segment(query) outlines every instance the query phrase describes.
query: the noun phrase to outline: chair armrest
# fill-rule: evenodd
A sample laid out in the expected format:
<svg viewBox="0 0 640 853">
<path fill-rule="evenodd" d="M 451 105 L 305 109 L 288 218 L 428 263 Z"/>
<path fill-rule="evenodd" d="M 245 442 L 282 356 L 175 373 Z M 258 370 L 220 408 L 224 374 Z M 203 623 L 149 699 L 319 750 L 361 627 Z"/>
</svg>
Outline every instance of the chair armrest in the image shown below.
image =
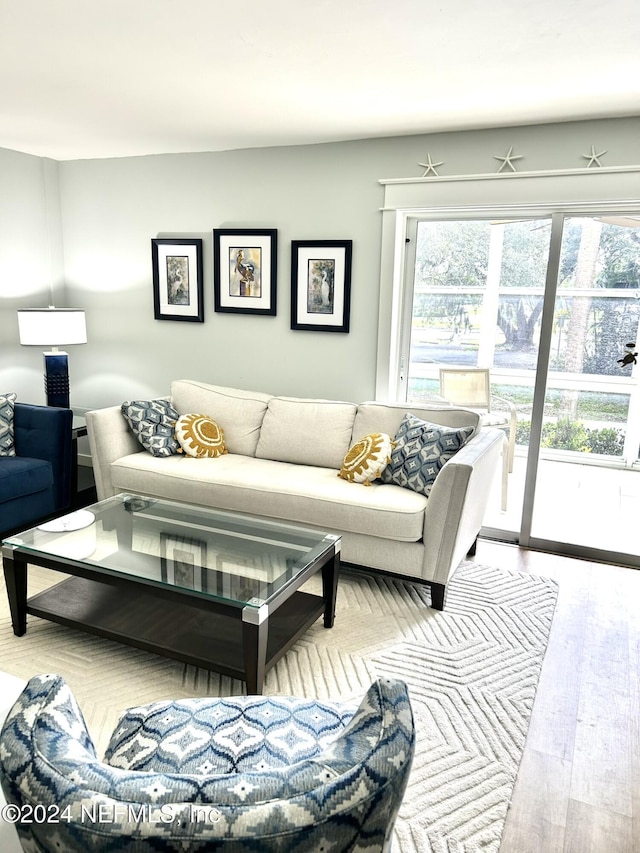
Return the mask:
<svg viewBox="0 0 640 853">
<path fill-rule="evenodd" d="M 516 412 L 516 408 L 514 404 L 510 401 L 505 398 L 491 394 L 491 401 L 497 401 L 503 404 L 508 408 L 510 413 L 513 414 Z"/>
<path fill-rule="evenodd" d="M 494 476 L 499 469 L 504 435 L 500 429 L 482 428 L 450 459 L 446 462 L 436 479 L 427 501 L 423 537 L 425 548 L 422 578 L 446 585 L 452 573 L 471 548 L 479 532 L 488 502 Z"/>
<path fill-rule="evenodd" d="M 515 444 L 517 425 L 517 410 L 514 404 L 507 399 L 497 396 L 492 396 L 492 399 L 496 400 L 505 405 L 509 410 L 509 432 L 507 456 L 507 469 L 509 473 L 513 471 L 515 448 Z M 503 499 L 503 509 L 506 509 L 506 490 Z"/>
<path fill-rule="evenodd" d="M 14 419 L 15 449 L 18 456 L 41 459 L 50 463 L 53 471 L 55 498 L 55 510 L 67 509 L 71 503 L 73 455 L 72 427 L 73 415 L 72 409 L 66 409 L 15 402 Z"/>
<path fill-rule="evenodd" d="M 98 500 L 103 500 L 116 494 L 117 490 L 113 487 L 111 479 L 111 463 L 120 458 L 138 452 L 145 452 L 140 444 L 130 430 L 122 414 L 120 406 L 114 406 L 87 412 L 85 416 L 86 421 L 94 475 Z"/>
</svg>

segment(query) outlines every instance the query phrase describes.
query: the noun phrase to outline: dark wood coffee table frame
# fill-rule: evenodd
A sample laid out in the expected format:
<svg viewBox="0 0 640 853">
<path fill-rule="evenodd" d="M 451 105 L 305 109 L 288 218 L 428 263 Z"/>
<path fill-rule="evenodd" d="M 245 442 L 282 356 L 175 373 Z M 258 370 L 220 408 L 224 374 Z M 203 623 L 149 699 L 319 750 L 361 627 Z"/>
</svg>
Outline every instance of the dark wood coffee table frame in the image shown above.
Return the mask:
<svg viewBox="0 0 640 853">
<path fill-rule="evenodd" d="M 335 543 L 279 590 L 268 603 L 259 607 L 235 605 L 211 598 L 204 598 L 186 589 L 159 585 L 146 579 L 119 574 L 61 557 L 47 556 L 21 549 L 19 545 L 5 544 L 2 549 L 4 571 L 14 634 L 19 637 L 26 633 L 28 614 L 246 681 L 248 694 L 262 694 L 265 674 L 294 644 L 321 615 L 326 629 L 334 625 L 340 558 L 340 537 L 327 537 Z M 72 576 L 40 593 L 27 598 L 28 563 Z M 300 591 L 300 587 L 317 572 L 322 572 L 322 596 Z"/>
</svg>

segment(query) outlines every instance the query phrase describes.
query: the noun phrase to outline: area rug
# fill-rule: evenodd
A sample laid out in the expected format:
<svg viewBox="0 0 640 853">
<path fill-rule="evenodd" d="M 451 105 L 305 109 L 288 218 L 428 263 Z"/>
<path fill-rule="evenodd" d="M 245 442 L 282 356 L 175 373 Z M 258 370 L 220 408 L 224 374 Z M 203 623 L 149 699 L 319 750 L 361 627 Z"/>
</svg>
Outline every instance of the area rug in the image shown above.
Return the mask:
<svg viewBox="0 0 640 853">
<path fill-rule="evenodd" d="M 497 851 L 522 753 L 556 602 L 557 586 L 551 579 L 466 562 L 456 572 L 450 585 L 445 612 L 430 610 L 428 588 L 382 576 L 345 570 L 341 576 L 335 627 L 327 631 L 320 620 L 267 675 L 265 693 L 359 701 L 369 684 L 378 676 L 391 675 L 407 681 L 416 722 L 417 746 L 409 784 L 397 822 L 393 849 L 398 853 Z M 101 754 L 122 709 L 164 698 L 243 693 L 243 683 L 31 617 L 25 637 L 13 637 L 4 588 L 0 596 L 0 669 L 26 679 L 35 673 L 55 672 L 65 676 L 79 703 Z M 30 567 L 29 595 L 50 584 L 52 574 Z"/>
</svg>

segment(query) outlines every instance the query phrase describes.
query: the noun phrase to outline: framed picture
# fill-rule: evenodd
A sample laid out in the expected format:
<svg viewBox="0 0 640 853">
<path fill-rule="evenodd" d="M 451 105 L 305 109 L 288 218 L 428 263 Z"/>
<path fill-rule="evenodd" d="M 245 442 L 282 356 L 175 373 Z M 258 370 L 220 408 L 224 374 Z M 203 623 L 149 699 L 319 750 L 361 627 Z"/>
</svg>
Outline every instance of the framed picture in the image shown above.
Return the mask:
<svg viewBox="0 0 640 853">
<path fill-rule="evenodd" d="M 161 578 L 163 582 L 184 588 L 201 591 L 206 588 L 207 556 L 207 547 L 205 541 L 194 538 L 160 532 L 160 542 Z"/>
<path fill-rule="evenodd" d="M 214 236 L 214 296 L 216 312 L 276 315 L 277 259 L 277 229 L 258 229 L 232 230 L 216 229 L 212 232 Z"/>
<path fill-rule="evenodd" d="M 254 598 L 260 598 L 259 594 L 265 583 L 257 577 L 251 577 L 251 575 L 261 574 L 259 565 L 256 564 L 256 558 L 249 556 L 243 556 L 238 553 L 225 554 L 221 552 L 216 559 L 216 567 L 218 575 L 218 594 L 227 599 L 232 599 L 238 601 L 248 601 Z"/>
<path fill-rule="evenodd" d="M 352 240 L 327 240 L 323 241 L 292 241 L 291 328 L 298 330 L 349 332 L 352 247 Z"/>
<path fill-rule="evenodd" d="M 152 252 L 154 303 L 154 315 L 156 320 L 178 320 L 196 322 L 204 322 L 202 246 L 202 239 L 152 239 Z"/>
</svg>

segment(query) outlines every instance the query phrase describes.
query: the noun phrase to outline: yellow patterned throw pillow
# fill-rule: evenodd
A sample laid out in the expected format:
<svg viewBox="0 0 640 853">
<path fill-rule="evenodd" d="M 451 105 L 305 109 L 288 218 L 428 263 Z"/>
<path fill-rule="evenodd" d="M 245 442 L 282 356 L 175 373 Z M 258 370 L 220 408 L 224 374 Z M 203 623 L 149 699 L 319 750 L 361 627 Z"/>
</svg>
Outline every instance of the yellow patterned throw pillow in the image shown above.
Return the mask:
<svg viewBox="0 0 640 853">
<path fill-rule="evenodd" d="M 344 459 L 343 464 L 338 476 L 350 482 L 361 483 L 368 486 L 377 478 L 389 462 L 394 444 L 389 435 L 384 433 L 373 433 L 364 437 L 350 448 Z"/>
<path fill-rule="evenodd" d="M 179 417 L 176 423 L 175 430 L 176 437 L 185 454 L 196 458 L 215 457 L 227 453 L 223 430 L 214 420 L 204 414 L 186 414 Z"/>
</svg>

